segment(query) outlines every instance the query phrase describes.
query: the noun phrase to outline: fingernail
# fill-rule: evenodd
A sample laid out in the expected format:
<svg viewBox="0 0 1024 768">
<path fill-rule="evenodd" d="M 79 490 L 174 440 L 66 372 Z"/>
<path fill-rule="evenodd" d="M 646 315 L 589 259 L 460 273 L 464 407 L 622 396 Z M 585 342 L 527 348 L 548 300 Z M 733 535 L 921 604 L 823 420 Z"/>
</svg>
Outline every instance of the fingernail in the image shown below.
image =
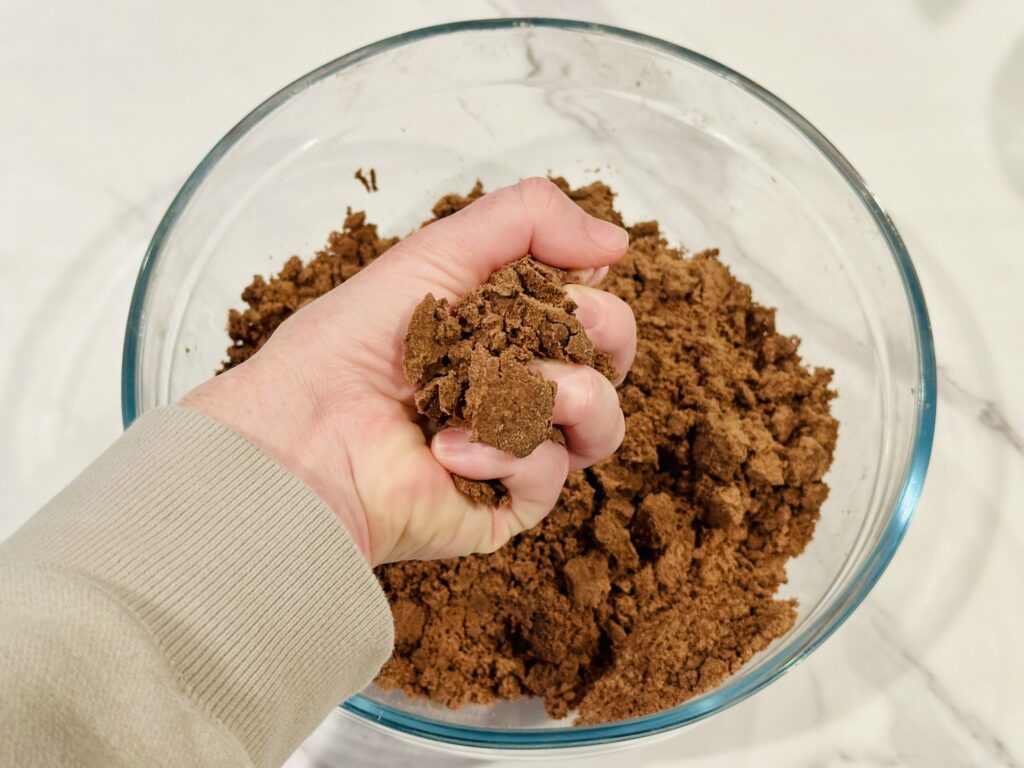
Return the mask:
<svg viewBox="0 0 1024 768">
<path fill-rule="evenodd" d="M 617 251 L 623 250 L 628 246 L 629 236 L 627 231 L 613 224 L 588 215 L 586 223 L 586 230 L 593 242 L 601 248 L 606 250 Z"/>
<path fill-rule="evenodd" d="M 432 440 L 432 450 L 437 454 L 446 458 L 453 458 L 461 454 L 465 446 L 466 442 L 461 430 L 450 429 L 446 429 L 437 433 Z"/>
<path fill-rule="evenodd" d="M 585 268 L 587 269 L 570 270 L 569 274 L 580 284 L 588 284 L 594 275 L 595 269 L 593 268 Z"/>
<path fill-rule="evenodd" d="M 540 358 L 537 358 L 527 363 L 527 367 L 539 373 L 546 378 L 551 378 L 547 373 L 557 367 L 565 364 L 557 361 Z"/>
<path fill-rule="evenodd" d="M 578 285 L 569 284 L 563 287 L 565 291 L 577 306 L 574 313 L 579 322 L 585 326 L 592 327 L 600 320 L 601 316 L 600 308 L 597 304 L 588 294 L 587 289 Z"/>
<path fill-rule="evenodd" d="M 588 286 L 598 286 L 607 277 L 609 270 L 609 266 L 604 266 L 597 268 L 590 268 L 574 270 L 570 270 L 569 273 L 575 283 Z"/>
<path fill-rule="evenodd" d="M 610 270 L 608 266 L 597 268 L 586 282 L 586 284 L 595 287 L 601 284 L 608 275 Z"/>
</svg>

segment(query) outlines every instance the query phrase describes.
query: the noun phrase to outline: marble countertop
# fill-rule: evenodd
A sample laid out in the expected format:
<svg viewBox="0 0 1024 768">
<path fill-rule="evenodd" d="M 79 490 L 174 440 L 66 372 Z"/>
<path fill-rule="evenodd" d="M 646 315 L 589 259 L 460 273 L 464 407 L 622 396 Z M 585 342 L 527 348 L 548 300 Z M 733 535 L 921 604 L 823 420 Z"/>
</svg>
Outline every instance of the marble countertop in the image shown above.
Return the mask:
<svg viewBox="0 0 1024 768">
<path fill-rule="evenodd" d="M 846 6 L 802 0 L 782 4 L 525 0 L 342 3 L 326 0 L 146 3 L 61 3 L 45 1 L 0 5 L 0 416 L 0 539 L 10 532 L 120 434 L 119 379 L 123 326 L 135 275 L 149 238 L 174 193 L 208 148 L 249 108 L 295 77 L 355 47 L 404 30 L 461 18 L 532 15 L 567 16 L 628 27 L 694 48 L 754 78 L 800 110 L 847 155 L 885 203 L 908 243 L 929 303 L 938 351 L 940 399 L 936 442 L 924 495 L 908 536 L 886 574 L 860 609 L 810 658 L 760 694 L 693 729 L 632 752 L 558 765 L 632 766 L 1022 766 L 1024 757 L 1024 398 L 1018 396 L 1024 373 L 1024 9 L 1019 0 L 908 0 L 902 4 L 875 0 Z M 292 766 L 463 766 L 471 761 L 424 754 L 334 718 L 288 764 Z M 342 753 L 328 745 L 341 729 L 348 745 Z"/>
</svg>

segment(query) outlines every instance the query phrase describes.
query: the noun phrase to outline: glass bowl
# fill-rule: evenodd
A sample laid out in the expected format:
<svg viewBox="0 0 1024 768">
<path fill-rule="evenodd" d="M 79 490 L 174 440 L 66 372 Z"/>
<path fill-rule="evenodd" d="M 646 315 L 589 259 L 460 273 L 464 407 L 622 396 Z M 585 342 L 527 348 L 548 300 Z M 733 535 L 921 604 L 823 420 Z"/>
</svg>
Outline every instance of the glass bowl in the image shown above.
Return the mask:
<svg viewBox="0 0 1024 768">
<path fill-rule="evenodd" d="M 254 273 L 275 272 L 290 254 L 310 255 L 340 223 L 347 205 L 366 210 L 384 233 L 405 234 L 425 218 L 433 201 L 446 192 L 468 190 L 478 177 L 491 189 L 525 176 L 553 172 L 578 185 L 599 177 L 617 189 L 619 207 L 628 221 L 657 218 L 670 238 L 694 250 L 714 246 L 760 302 L 777 307 L 780 331 L 801 335 L 806 361 L 835 369 L 840 439 L 828 480 L 832 488 L 812 543 L 789 567 L 784 596 L 799 599 L 797 625 L 716 689 L 656 715 L 585 728 L 549 721 L 537 700 L 451 710 L 372 688 L 342 704 L 343 711 L 397 735 L 434 746 L 489 755 L 582 751 L 648 740 L 718 712 L 764 687 L 817 647 L 864 598 L 891 559 L 907 527 L 921 490 L 933 437 L 936 389 L 933 345 L 922 291 L 900 235 L 857 173 L 830 143 L 794 110 L 747 78 L 695 52 L 630 31 L 566 20 L 517 19 L 457 23 L 410 32 L 364 47 L 309 73 L 259 105 L 219 142 L 191 175 L 162 219 L 144 259 L 131 306 L 124 347 L 122 395 L 125 425 L 147 409 L 174 401 L 217 369 L 226 348 L 225 317 Z M 381 191 L 369 195 L 352 175 L 357 168 L 375 167 Z"/>
</svg>

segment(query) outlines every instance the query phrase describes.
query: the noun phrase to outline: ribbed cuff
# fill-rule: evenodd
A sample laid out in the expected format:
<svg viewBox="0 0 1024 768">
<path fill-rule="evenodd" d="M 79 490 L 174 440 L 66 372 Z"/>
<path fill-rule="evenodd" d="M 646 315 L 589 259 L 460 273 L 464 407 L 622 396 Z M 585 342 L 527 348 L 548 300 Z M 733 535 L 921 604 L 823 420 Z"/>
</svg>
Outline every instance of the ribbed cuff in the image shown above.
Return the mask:
<svg viewBox="0 0 1024 768">
<path fill-rule="evenodd" d="M 338 520 L 314 493 L 250 443 L 217 422 L 191 410 L 171 406 L 144 415 L 109 450 L 4 544 L 4 556 L 71 571 L 98 584 L 117 597 L 147 626 L 166 653 L 186 693 L 236 735 L 257 765 L 280 763 L 337 703 L 368 684 L 391 652 L 394 630 L 387 601 L 367 563 Z"/>
</svg>

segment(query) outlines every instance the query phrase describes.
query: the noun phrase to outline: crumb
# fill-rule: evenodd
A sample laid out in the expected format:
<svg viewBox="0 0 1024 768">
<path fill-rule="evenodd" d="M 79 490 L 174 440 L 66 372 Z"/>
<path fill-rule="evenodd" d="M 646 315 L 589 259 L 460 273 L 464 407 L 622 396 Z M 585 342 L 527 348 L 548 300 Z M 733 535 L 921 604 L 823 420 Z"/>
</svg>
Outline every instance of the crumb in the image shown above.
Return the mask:
<svg viewBox="0 0 1024 768">
<path fill-rule="evenodd" d="M 360 168 L 355 171 L 354 176 L 363 186 L 368 193 L 374 192 L 378 191 L 375 168 L 369 169 L 369 178 L 365 175 L 362 168 Z"/>
</svg>

